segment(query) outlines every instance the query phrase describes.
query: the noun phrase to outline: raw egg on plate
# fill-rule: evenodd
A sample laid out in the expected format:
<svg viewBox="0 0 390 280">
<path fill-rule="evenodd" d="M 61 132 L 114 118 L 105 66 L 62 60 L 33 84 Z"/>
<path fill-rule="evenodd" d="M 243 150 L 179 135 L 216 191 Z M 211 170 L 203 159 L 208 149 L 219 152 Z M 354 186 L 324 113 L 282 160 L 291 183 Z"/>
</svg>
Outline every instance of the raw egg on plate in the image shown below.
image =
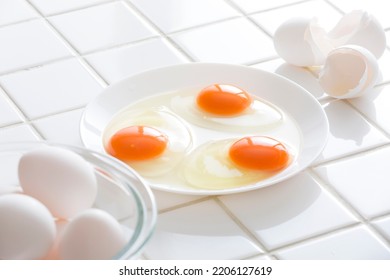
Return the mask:
<svg viewBox="0 0 390 280">
<path fill-rule="evenodd" d="M 275 106 L 233 85 L 225 84 L 213 84 L 199 91 L 194 89 L 184 90 L 176 96 L 172 98 L 171 104 L 172 110 L 189 122 L 199 126 L 217 130 L 229 130 L 243 132 L 249 129 L 262 130 L 271 128 L 277 126 L 283 119 L 283 113 Z"/>
<path fill-rule="evenodd" d="M 198 93 L 196 100 L 198 107 L 208 113 L 220 116 L 229 116 L 236 115 L 241 113 L 249 107 L 252 101 L 251 96 L 245 91 L 235 86 L 229 85 L 214 84 L 205 88 Z"/>
<path fill-rule="evenodd" d="M 104 140 L 104 146 L 107 153 L 121 160 L 136 170 L 141 175 L 147 177 L 152 177 L 159 176 L 166 173 L 175 168 L 190 148 L 192 144 L 192 137 L 190 131 L 182 120 L 165 107 L 161 106 L 143 110 L 140 108 L 137 110 L 126 110 L 113 119 L 106 130 Z"/>
<path fill-rule="evenodd" d="M 166 149 L 168 142 L 168 137 L 157 129 L 147 126 L 138 125 L 134 126 L 131 126 L 121 129 L 112 136 L 107 146 L 107 152 L 113 156 L 123 161 L 139 161 L 152 159 L 161 155 Z"/>
<path fill-rule="evenodd" d="M 264 136 L 249 136 L 238 139 L 227 139 L 208 142 L 198 147 L 194 152 L 189 155 L 184 167 L 184 176 L 188 183 L 194 187 L 212 189 L 221 189 L 240 186 L 254 183 L 258 181 L 263 180 L 281 171 L 288 166 L 292 158 L 292 154 L 286 146 L 278 140 Z"/>
</svg>

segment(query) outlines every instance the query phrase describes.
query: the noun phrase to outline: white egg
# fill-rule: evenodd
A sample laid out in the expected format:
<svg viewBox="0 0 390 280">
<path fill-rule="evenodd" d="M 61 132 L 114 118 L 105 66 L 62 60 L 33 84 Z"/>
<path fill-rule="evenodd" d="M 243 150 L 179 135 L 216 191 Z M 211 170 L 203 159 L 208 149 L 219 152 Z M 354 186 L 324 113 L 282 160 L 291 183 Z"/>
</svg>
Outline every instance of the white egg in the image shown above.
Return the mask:
<svg viewBox="0 0 390 280">
<path fill-rule="evenodd" d="M 171 104 L 172 110 L 187 121 L 198 126 L 216 130 L 230 131 L 235 132 L 245 132 L 249 130 L 254 131 L 264 131 L 274 127 L 281 123 L 284 117 L 282 111 L 272 104 L 257 97 L 252 95 L 252 102 L 249 107 L 239 114 L 231 116 L 217 116 L 206 112 L 200 109 L 197 105 L 196 99 L 198 92 L 202 89 L 196 88 L 192 88 L 190 89 L 184 90 L 172 97 Z"/>
<path fill-rule="evenodd" d="M 276 174 L 275 172 L 267 170 L 252 170 L 238 165 L 232 161 L 229 155 L 229 150 L 233 143 L 237 142 L 237 139 L 224 139 L 222 140 L 210 141 L 200 146 L 189 155 L 183 166 L 183 175 L 186 181 L 193 187 L 205 189 L 223 189 L 251 184 L 265 179 Z"/>
<path fill-rule="evenodd" d="M 333 48 L 332 44 L 328 39 L 326 32 L 317 22 L 316 18 L 291 18 L 280 25 L 274 33 L 274 46 L 277 53 L 288 63 L 298 66 L 314 66 L 323 64 L 327 55 Z"/>
<path fill-rule="evenodd" d="M 324 66 L 319 75 L 319 82 L 326 93 L 333 97 L 344 99 L 345 98 L 352 98 L 360 96 L 372 90 L 379 76 L 379 69 L 378 64 L 374 55 L 366 49 L 360 46 L 348 45 L 336 49 L 329 53 Z"/>
<path fill-rule="evenodd" d="M 59 243 L 59 255 L 61 259 L 73 259 L 77 260 L 84 259 L 88 260 L 105 259 L 112 259 L 125 245 L 128 241 L 129 238 L 125 235 L 122 227 L 115 219 L 103 210 L 95 209 L 88 209 L 77 216 L 65 227 Z"/>
<path fill-rule="evenodd" d="M 379 21 L 373 16 L 362 10 L 355 10 L 343 16 L 337 24 L 328 34 L 328 36 L 334 47 L 339 47 L 345 45 L 357 45 L 365 48 L 373 54 L 376 58 L 380 58 L 386 49 L 386 38 L 384 30 Z"/>
<path fill-rule="evenodd" d="M 125 161 L 129 166 L 133 168 L 141 175 L 145 177 L 156 177 L 167 173 L 176 167 L 180 163 L 186 152 L 192 147 L 192 136 L 190 131 L 186 124 L 177 116 L 164 106 L 153 106 L 145 107 L 137 105 L 128 108 L 113 118 L 113 119 L 107 127 L 104 133 L 103 140 L 104 147 L 107 147 L 112 136 L 121 129 L 132 126 L 145 126 L 153 128 L 165 135 L 168 139 L 167 147 L 161 155 L 157 157 L 149 159 L 137 161 Z"/>
<path fill-rule="evenodd" d="M 49 211 L 41 202 L 31 197 L 21 194 L 7 194 L 0 196 L 0 259 L 8 260 L 15 259 L 41 259 L 48 253 L 55 239 L 56 231 L 54 220 Z"/>
<path fill-rule="evenodd" d="M 56 147 L 44 147 L 27 152 L 20 158 L 18 169 L 18 174 L 21 187 L 25 193 L 41 201 L 51 212 L 55 217 L 62 218 L 71 218 L 83 210 L 91 207 L 95 199 L 97 191 L 97 185 L 93 166 L 77 154 L 65 149 Z"/>
<path fill-rule="evenodd" d="M 58 260 L 60 259 L 58 250 L 59 242 L 62 236 L 63 232 L 65 228 L 69 222 L 68 220 L 57 220 L 55 221 L 56 229 L 56 233 L 57 233 L 54 241 L 48 253 L 43 259 L 46 260 Z"/>
</svg>

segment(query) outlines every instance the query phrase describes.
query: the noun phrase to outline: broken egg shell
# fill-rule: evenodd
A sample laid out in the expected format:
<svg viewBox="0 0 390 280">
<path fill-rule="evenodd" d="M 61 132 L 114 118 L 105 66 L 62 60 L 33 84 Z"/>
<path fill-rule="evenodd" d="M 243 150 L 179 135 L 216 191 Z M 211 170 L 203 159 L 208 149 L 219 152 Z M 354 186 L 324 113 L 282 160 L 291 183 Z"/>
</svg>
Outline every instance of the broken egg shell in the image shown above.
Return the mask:
<svg viewBox="0 0 390 280">
<path fill-rule="evenodd" d="M 283 58 L 287 63 L 304 67 L 324 64 L 327 54 L 331 51 L 333 47 L 328 40 L 325 30 L 319 26 L 316 18 L 291 18 L 279 26 L 274 35 L 274 47 L 279 56 Z"/>
<path fill-rule="evenodd" d="M 373 15 L 361 10 L 355 10 L 343 16 L 333 29 L 328 34 L 329 37 L 334 47 L 339 47 L 345 45 L 357 45 L 365 48 L 371 52 L 376 58 L 380 58 L 383 54 L 386 48 L 386 38 L 384 30 L 380 23 Z"/>
<path fill-rule="evenodd" d="M 373 88 L 379 76 L 379 67 L 375 56 L 368 50 L 362 47 L 354 45 L 346 45 L 333 50 L 329 54 L 322 69 L 319 74 L 319 83 L 327 94 L 333 97 L 342 99 L 349 98 L 354 98 L 364 94 Z"/>
</svg>

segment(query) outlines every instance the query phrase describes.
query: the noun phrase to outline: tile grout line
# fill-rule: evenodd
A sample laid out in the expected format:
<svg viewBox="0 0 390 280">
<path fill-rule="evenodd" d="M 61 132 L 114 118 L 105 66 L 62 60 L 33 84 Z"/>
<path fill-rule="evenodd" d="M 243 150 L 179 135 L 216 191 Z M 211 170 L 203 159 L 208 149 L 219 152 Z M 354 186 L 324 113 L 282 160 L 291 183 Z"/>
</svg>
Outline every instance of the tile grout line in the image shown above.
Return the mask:
<svg viewBox="0 0 390 280">
<path fill-rule="evenodd" d="M 320 167 L 324 165 L 334 164 L 359 157 L 370 154 L 373 152 L 380 151 L 378 150 L 389 148 L 390 146 L 390 141 L 386 143 L 384 143 L 378 144 L 360 151 L 357 151 L 346 154 L 339 157 L 335 157 L 328 160 L 326 160 L 322 161 L 317 164 L 313 164 L 308 167 L 312 168 L 315 168 Z"/>
<path fill-rule="evenodd" d="M 198 29 L 202 29 L 202 28 L 210 26 L 215 25 L 226 22 L 242 18 L 244 17 L 241 15 L 235 15 L 237 16 L 232 16 L 225 18 L 220 19 L 209 22 L 199 24 L 183 28 L 179 29 L 170 32 L 164 33 L 166 32 L 160 31 L 162 32 L 168 36 L 177 35 L 181 33 L 192 31 Z"/>
<path fill-rule="evenodd" d="M 28 1 L 30 0 L 26 0 L 26 4 L 27 4 L 38 14 L 34 17 L 11 22 L 0 25 L 0 29 L 4 27 L 6 27 L 23 23 L 36 20 L 40 18 L 41 17 L 46 17 L 44 18 L 55 16 L 59 16 L 65 14 L 79 11 L 94 7 L 99 6 L 110 3 L 122 1 L 120 0 L 107 0 L 103 2 L 97 3 L 93 3 L 87 6 L 76 8 L 74 8 L 60 12 L 44 15 L 42 11 L 41 13 L 38 8 L 36 8 L 33 4 Z"/>
<path fill-rule="evenodd" d="M 274 11 L 279 9 L 286 8 L 304 3 L 308 2 L 312 2 L 316 0 L 298 0 L 295 2 L 291 3 L 283 4 L 279 6 L 276 6 L 269 8 L 261 10 L 258 10 L 246 13 L 245 11 L 237 6 L 241 11 L 249 16 L 255 15 L 267 12 Z M 224 0 L 227 2 L 231 2 L 233 0 Z M 236 5 L 235 3 L 232 4 Z"/>
<path fill-rule="evenodd" d="M 164 208 L 158 211 L 159 216 L 161 214 L 162 214 L 177 210 L 194 205 L 210 200 L 212 200 L 212 197 L 210 196 L 203 196 L 201 197 L 187 202 L 181 203 L 175 205 L 170 207 Z"/>
<path fill-rule="evenodd" d="M 265 29 L 255 21 L 243 10 L 235 3 L 231 0 L 224 0 L 224 1 L 243 16 L 243 18 L 245 18 L 253 25 L 272 40 L 273 38 L 272 34 L 271 34 Z M 282 7 L 284 7 L 283 5 Z"/>
<path fill-rule="evenodd" d="M 39 19 L 40 19 L 39 15 L 35 16 L 37 17 L 33 17 L 26 19 L 20 20 L 8 23 L 1 25 L 0 24 L 0 29 L 9 27 L 11 26 L 20 24 L 25 23 Z"/>
<path fill-rule="evenodd" d="M 275 254 L 276 257 L 278 253 L 279 252 L 288 249 L 292 249 L 302 245 L 304 245 L 308 243 L 317 241 L 322 240 L 328 237 L 351 230 L 358 227 L 362 225 L 362 224 L 357 222 L 352 224 L 351 224 L 333 229 L 324 232 L 299 240 L 277 247 L 273 248 L 270 252 L 271 254 Z"/>
<path fill-rule="evenodd" d="M 341 15 L 345 15 L 345 12 L 341 9 L 335 5 L 335 4 L 328 0 L 323 0 L 323 2 L 327 3 L 329 5 L 339 12 Z"/>
<path fill-rule="evenodd" d="M 30 4 L 33 9 L 38 13 L 48 26 L 56 37 L 61 41 L 70 52 L 72 56 L 78 59 L 81 64 L 95 79 L 99 84 L 105 87 L 109 84 L 90 64 L 86 60 L 77 50 L 70 41 L 68 41 L 66 37 L 53 25 L 43 13 L 30 2 L 32 0 L 26 0 L 26 2 Z"/>
<path fill-rule="evenodd" d="M 62 114 L 71 112 L 83 109 L 85 108 L 85 105 L 81 105 L 83 106 L 79 106 L 62 110 L 47 114 L 34 118 L 30 118 L 24 117 L 27 119 L 16 122 L 15 122 L 0 126 L 0 129 L 5 129 L 14 127 L 19 125 L 26 124 L 33 125 L 34 122 L 57 116 Z M 10 98 L 8 96 L 8 94 L 6 98 Z M 22 110 L 18 109 L 18 112 Z"/>
<path fill-rule="evenodd" d="M 146 38 L 113 46 L 105 47 L 98 49 L 86 52 L 82 54 L 76 53 L 71 54 L 73 55 L 61 57 L 53 59 L 43 62 L 41 62 L 42 64 L 33 65 L 29 67 L 24 68 L 20 68 L 13 70 L 11 70 L 0 73 L 0 77 L 11 75 L 25 71 L 31 70 L 64 61 L 66 60 L 75 59 L 79 60 L 79 62 L 83 64 L 84 68 L 86 68 L 84 63 L 88 63 L 83 61 L 86 60 L 86 56 L 93 55 L 99 53 L 117 49 L 121 48 L 128 47 L 142 43 L 160 38 L 159 36 L 150 37 Z M 109 84 L 104 79 L 104 84 L 101 85 L 107 86 Z M 64 38 L 60 37 L 61 43 Z M 100 75 L 99 74 L 99 79 L 103 79 Z M 34 19 L 37 20 L 45 20 L 43 19 Z M 73 52 L 72 48 L 69 50 Z M 57 34 L 54 35 L 58 37 Z M 87 67 L 92 67 L 91 65 Z M 98 70 L 93 70 L 96 71 Z"/>
<path fill-rule="evenodd" d="M 234 213 L 216 196 L 217 197 L 213 197 L 214 200 L 230 218 L 250 239 L 253 242 L 264 252 L 261 254 L 265 255 L 275 257 L 269 253 L 269 251 L 263 243 L 252 231 L 248 229 Z"/>
<path fill-rule="evenodd" d="M 346 100 L 345 103 L 353 109 L 365 120 L 371 125 L 375 128 L 385 136 L 389 139 L 390 139 L 390 134 L 386 129 L 382 127 L 368 116 L 358 108 L 352 103 L 348 100 Z M 383 88 L 381 90 L 388 86 L 384 85 L 383 86 L 379 86 L 379 88 Z M 374 90 L 376 88 L 375 86 Z M 381 94 L 380 92 L 379 94 Z M 389 87 L 390 89 L 390 86 Z"/>
<path fill-rule="evenodd" d="M 322 186 L 340 203 L 347 209 L 349 213 L 353 215 L 358 221 L 361 224 L 366 226 L 372 233 L 376 237 L 389 249 L 390 249 L 390 241 L 379 231 L 370 223 L 372 219 L 364 217 L 343 195 L 338 192 L 336 188 L 322 179 L 313 169 L 309 168 L 308 173 Z"/>
<path fill-rule="evenodd" d="M 3 87 L 0 80 L 0 89 L 4 92 L 4 96 L 13 109 L 21 119 L 21 122 L 13 123 L 12 124 L 0 127 L 0 129 L 14 127 L 14 126 L 23 125 L 29 125 L 32 129 L 33 134 L 39 139 L 41 140 L 45 139 L 43 136 L 36 128 L 31 122 L 27 116 L 22 110 L 14 99 L 12 98 L 10 93 Z"/>
<path fill-rule="evenodd" d="M 196 60 L 171 38 L 170 38 L 168 34 L 165 33 L 155 24 L 140 10 L 132 3 L 128 0 L 124 0 L 123 3 L 134 12 L 147 23 L 148 23 L 151 28 L 155 31 L 173 47 L 190 62 L 195 62 Z"/>
<path fill-rule="evenodd" d="M 70 13 L 84 10 L 95 7 L 101 6 L 107 4 L 116 2 L 120 2 L 122 0 L 103 0 L 105 1 L 94 3 L 92 3 L 86 6 L 79 7 L 75 8 L 68 9 L 60 12 L 48 13 L 47 15 L 41 14 L 45 17 L 49 17 L 58 16 Z M 29 3 L 29 4 L 35 8 L 33 4 L 31 3 Z M 31 0 L 25 0 L 29 2 Z M 37 10 L 39 10 L 38 7 Z"/>
</svg>

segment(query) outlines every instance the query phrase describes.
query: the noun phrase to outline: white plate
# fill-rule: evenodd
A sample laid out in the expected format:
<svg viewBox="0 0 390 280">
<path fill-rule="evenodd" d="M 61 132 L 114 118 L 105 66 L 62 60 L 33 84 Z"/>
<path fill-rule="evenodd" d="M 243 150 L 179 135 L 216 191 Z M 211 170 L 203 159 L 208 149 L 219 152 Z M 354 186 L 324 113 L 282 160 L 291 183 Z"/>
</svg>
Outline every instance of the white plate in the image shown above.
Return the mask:
<svg viewBox="0 0 390 280">
<path fill-rule="evenodd" d="M 256 95 L 277 106 L 294 119 L 301 134 L 300 149 L 292 164 L 277 175 L 251 185 L 219 190 L 197 189 L 185 185 L 171 186 L 150 184 L 154 188 L 165 191 L 178 193 L 200 195 L 211 195 L 228 194 L 252 190 L 271 185 L 284 180 L 303 170 L 315 160 L 322 150 L 326 142 L 329 128 L 327 118 L 319 102 L 303 88 L 287 79 L 272 73 L 249 67 L 236 65 L 209 63 L 191 63 L 150 70 L 127 78 L 107 88 L 93 101 L 86 106 L 80 125 L 81 137 L 85 147 L 105 153 L 102 142 L 102 134 L 110 120 L 121 110 L 125 107 L 144 98 L 165 92 L 174 91 L 190 87 L 203 87 L 215 83 L 226 83 L 236 85 Z"/>
</svg>

